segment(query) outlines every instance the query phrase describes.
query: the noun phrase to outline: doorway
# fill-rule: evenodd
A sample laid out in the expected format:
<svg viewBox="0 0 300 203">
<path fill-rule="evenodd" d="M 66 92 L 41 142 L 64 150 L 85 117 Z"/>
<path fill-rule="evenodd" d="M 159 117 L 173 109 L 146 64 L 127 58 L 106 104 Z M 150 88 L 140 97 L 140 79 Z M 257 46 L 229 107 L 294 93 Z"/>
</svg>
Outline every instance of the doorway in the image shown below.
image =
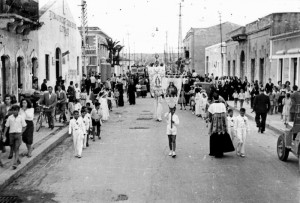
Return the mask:
<svg viewBox="0 0 300 203">
<path fill-rule="evenodd" d="M 254 82 L 255 78 L 255 59 L 251 59 L 251 82 Z"/>
<path fill-rule="evenodd" d="M 206 60 L 206 68 L 205 73 L 208 74 L 209 74 L 208 70 L 209 72 L 209 57 L 207 55 Z"/>
<path fill-rule="evenodd" d="M 279 81 L 283 82 L 283 59 L 279 59 Z"/>
<path fill-rule="evenodd" d="M 56 55 L 55 53 L 56 57 L 56 79 L 58 79 L 61 75 L 62 77 L 62 55 L 61 50 L 60 48 L 56 48 Z"/>
<path fill-rule="evenodd" d="M 228 76 L 231 76 L 231 69 L 230 65 L 231 65 L 229 60 L 228 62 Z"/>
<path fill-rule="evenodd" d="M 244 69 L 245 65 L 244 67 L 245 61 L 245 55 L 244 51 L 241 52 L 240 61 L 240 77 L 243 81 L 244 77 Z"/>
<path fill-rule="evenodd" d="M 233 65 L 232 63 L 233 67 L 233 76 L 236 76 L 236 64 L 234 59 L 233 61 Z"/>
<path fill-rule="evenodd" d="M 259 74 L 259 82 L 263 84 L 264 84 L 264 79 L 263 81 L 264 75 L 264 58 L 260 58 Z"/>
<path fill-rule="evenodd" d="M 1 83 L 2 87 L 2 97 L 3 99 L 8 92 L 7 89 L 8 85 L 7 87 L 7 82 L 9 75 L 7 74 L 9 74 L 10 64 L 9 57 L 7 56 L 2 56 L 1 59 L 2 68 L 1 72 L 2 84 Z"/>
<path fill-rule="evenodd" d="M 37 75 L 38 62 L 37 58 L 32 58 L 32 76 L 33 78 L 38 76 Z"/>
<path fill-rule="evenodd" d="M 18 57 L 17 60 L 17 77 L 18 87 L 21 83 L 23 86 L 24 89 L 25 74 L 24 70 L 25 66 L 24 59 L 22 57 Z"/>
<path fill-rule="evenodd" d="M 292 72 L 293 74 L 291 76 L 291 81 L 293 86 L 296 85 L 297 85 L 298 74 L 297 71 L 298 73 L 297 68 L 297 58 L 292 58 L 292 65 L 291 63 L 292 67 Z"/>
</svg>

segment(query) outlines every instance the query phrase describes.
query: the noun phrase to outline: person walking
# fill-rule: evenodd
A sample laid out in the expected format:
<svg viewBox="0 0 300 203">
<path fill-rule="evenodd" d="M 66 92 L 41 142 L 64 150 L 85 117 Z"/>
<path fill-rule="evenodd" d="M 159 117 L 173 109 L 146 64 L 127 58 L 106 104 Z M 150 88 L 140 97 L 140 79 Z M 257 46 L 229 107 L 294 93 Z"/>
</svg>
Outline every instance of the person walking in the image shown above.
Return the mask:
<svg viewBox="0 0 300 203">
<path fill-rule="evenodd" d="M 25 120 L 26 124 L 26 128 L 22 135 L 22 139 L 24 143 L 25 143 L 27 148 L 27 152 L 26 156 L 29 158 L 31 157 L 33 140 L 34 126 L 33 122 L 34 116 L 34 109 L 32 106 L 31 102 L 25 99 L 24 99 L 19 103 L 21 104 L 21 108 L 19 113 Z"/>
<path fill-rule="evenodd" d="M 48 119 L 49 128 L 51 128 L 51 131 L 54 127 L 54 124 L 55 108 L 57 104 L 57 97 L 55 93 L 53 93 L 53 89 L 50 85 L 48 88 L 48 92 L 43 95 L 39 101 L 40 106 L 42 104 L 43 104 L 47 107 L 49 107 L 46 112 Z"/>
<path fill-rule="evenodd" d="M 293 88 L 293 92 L 290 97 L 291 99 L 292 104 L 291 107 L 290 112 L 289 121 L 294 122 L 295 118 L 295 113 L 298 111 L 297 106 L 300 105 L 300 92 L 298 90 L 298 86 L 294 85 Z"/>
<path fill-rule="evenodd" d="M 91 75 L 90 80 L 91 91 L 93 91 L 96 87 L 96 79 L 94 75 Z"/>
<path fill-rule="evenodd" d="M 264 90 L 262 87 L 260 90 L 260 94 L 255 97 L 253 105 L 253 110 L 256 114 L 255 119 L 258 129 L 258 132 L 264 133 L 265 129 L 267 114 L 269 111 L 271 106 L 269 96 L 268 96 L 264 94 Z"/>
<path fill-rule="evenodd" d="M 284 98 L 282 102 L 283 104 L 283 109 L 282 116 L 284 120 L 284 124 L 287 125 L 287 123 L 289 120 L 290 114 L 291 116 L 290 109 L 291 111 L 292 101 L 290 95 L 290 93 L 287 93 L 285 98 Z"/>
<path fill-rule="evenodd" d="M 101 109 L 100 108 L 100 103 L 98 102 L 95 103 L 95 108 L 92 110 L 91 115 L 92 121 L 92 125 L 93 141 L 95 141 L 95 132 L 97 129 L 97 135 L 99 139 L 101 139 L 100 132 L 101 134 L 101 129 L 102 121 L 101 121 L 103 114 Z"/>
<path fill-rule="evenodd" d="M 176 141 L 177 131 L 177 127 L 179 124 L 179 119 L 177 115 L 175 114 L 176 110 L 176 106 L 172 108 L 171 107 L 169 113 L 166 113 L 165 116 L 167 120 L 167 132 L 169 143 L 169 147 L 170 151 L 169 156 L 172 156 L 174 159 L 176 156 L 176 152 L 175 154 L 176 146 Z"/>
<path fill-rule="evenodd" d="M 83 121 L 82 117 L 79 117 L 79 113 L 76 109 L 74 112 L 74 118 L 70 120 L 69 129 L 69 135 L 71 135 L 73 136 L 73 140 L 75 155 L 75 157 L 80 158 L 81 158 L 83 146 L 83 142 L 85 135 L 86 137 L 86 132 L 85 125 Z"/>
<path fill-rule="evenodd" d="M 237 149 L 236 148 L 236 153 L 238 156 L 245 157 L 245 145 L 247 134 L 249 134 L 250 129 L 249 124 L 248 118 L 245 116 L 245 112 L 246 112 L 245 108 L 241 108 L 240 111 L 240 115 L 236 117 L 236 119 L 234 123 L 234 128 L 236 136 L 238 140 Z"/>
<path fill-rule="evenodd" d="M 61 85 L 57 86 L 58 90 L 56 93 L 57 95 L 57 105 L 60 112 L 59 121 L 60 123 L 61 121 L 62 118 L 65 123 L 67 120 L 65 112 L 66 108 L 66 104 L 67 100 L 66 92 L 62 90 L 61 86 L 59 86 Z"/>
</svg>

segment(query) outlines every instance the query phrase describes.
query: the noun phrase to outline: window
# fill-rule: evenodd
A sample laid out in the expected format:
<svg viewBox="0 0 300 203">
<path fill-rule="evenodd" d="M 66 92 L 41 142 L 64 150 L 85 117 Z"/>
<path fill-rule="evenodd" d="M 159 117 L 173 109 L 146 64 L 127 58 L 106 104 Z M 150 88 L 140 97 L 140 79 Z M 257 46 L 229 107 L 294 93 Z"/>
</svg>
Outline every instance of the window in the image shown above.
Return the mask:
<svg viewBox="0 0 300 203">
<path fill-rule="evenodd" d="M 49 56 L 47 53 L 45 56 L 45 66 L 46 70 L 45 68 L 46 79 L 49 80 L 50 79 L 49 74 Z"/>
</svg>

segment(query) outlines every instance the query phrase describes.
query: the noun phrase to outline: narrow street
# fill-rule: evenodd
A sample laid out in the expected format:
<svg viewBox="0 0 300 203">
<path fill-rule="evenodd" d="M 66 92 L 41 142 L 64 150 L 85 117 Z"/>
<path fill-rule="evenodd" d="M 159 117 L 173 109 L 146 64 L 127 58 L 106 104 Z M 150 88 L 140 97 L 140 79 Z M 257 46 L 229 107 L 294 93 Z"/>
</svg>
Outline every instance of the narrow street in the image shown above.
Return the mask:
<svg viewBox="0 0 300 203">
<path fill-rule="evenodd" d="M 90 147 L 83 150 L 83 156 L 80 160 L 73 156 L 73 144 L 70 137 L 52 151 L 37 164 L 5 189 L 4 194 L 18 196 L 25 202 L 109 202 L 127 200 L 127 202 L 230 202 L 259 202 L 298 203 L 300 198 L 300 186 L 297 159 L 291 154 L 286 164 L 277 158 L 276 149 L 277 136 L 271 131 L 267 130 L 265 134 L 258 134 L 253 121 L 251 121 L 251 134 L 247 137 L 246 152 L 246 158 L 237 157 L 234 153 L 228 153 L 223 159 L 218 159 L 208 156 L 209 148 L 209 140 L 206 124 L 203 120 L 192 115 L 190 111 L 176 110 L 180 120 L 177 139 L 177 155 L 175 159 L 168 156 L 169 151 L 167 137 L 165 133 L 166 122 L 159 123 L 152 120 L 152 101 L 149 97 L 145 99 L 137 99 L 137 105 L 114 109 L 108 122 L 104 123 L 102 130 L 102 139 L 91 143 Z M 168 106 L 164 106 L 165 113 Z"/>
</svg>

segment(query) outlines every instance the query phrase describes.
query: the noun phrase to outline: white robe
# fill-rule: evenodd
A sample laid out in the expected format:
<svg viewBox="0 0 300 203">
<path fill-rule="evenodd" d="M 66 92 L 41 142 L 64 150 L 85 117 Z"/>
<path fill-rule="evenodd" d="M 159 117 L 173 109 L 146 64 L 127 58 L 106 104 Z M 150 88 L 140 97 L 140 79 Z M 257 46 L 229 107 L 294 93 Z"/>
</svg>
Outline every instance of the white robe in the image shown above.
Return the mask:
<svg viewBox="0 0 300 203">
<path fill-rule="evenodd" d="M 102 120 L 107 121 L 109 118 L 109 110 L 107 100 L 107 98 L 103 98 L 102 96 L 99 100 L 99 101 L 101 105 L 101 107 L 100 105 L 103 115 Z"/>
<path fill-rule="evenodd" d="M 161 96 L 157 97 L 154 101 L 154 119 L 161 121 L 162 119 L 162 113 L 163 109 L 162 104 L 162 100 L 163 100 Z"/>
<path fill-rule="evenodd" d="M 73 142 L 74 146 L 75 156 L 81 156 L 83 147 L 83 142 L 84 136 L 86 133 L 85 125 L 83 121 L 82 117 L 80 117 L 76 120 L 74 117 L 71 121 L 70 119 L 69 130 L 69 134 L 72 134 L 73 136 Z"/>
<path fill-rule="evenodd" d="M 205 98 L 204 99 L 203 94 L 201 94 L 200 105 L 200 113 L 202 117 L 206 117 L 206 109 L 207 101 L 207 97 Z"/>
<path fill-rule="evenodd" d="M 202 95 L 200 93 L 196 93 L 195 100 L 195 115 L 201 115 L 201 99 Z"/>
</svg>

